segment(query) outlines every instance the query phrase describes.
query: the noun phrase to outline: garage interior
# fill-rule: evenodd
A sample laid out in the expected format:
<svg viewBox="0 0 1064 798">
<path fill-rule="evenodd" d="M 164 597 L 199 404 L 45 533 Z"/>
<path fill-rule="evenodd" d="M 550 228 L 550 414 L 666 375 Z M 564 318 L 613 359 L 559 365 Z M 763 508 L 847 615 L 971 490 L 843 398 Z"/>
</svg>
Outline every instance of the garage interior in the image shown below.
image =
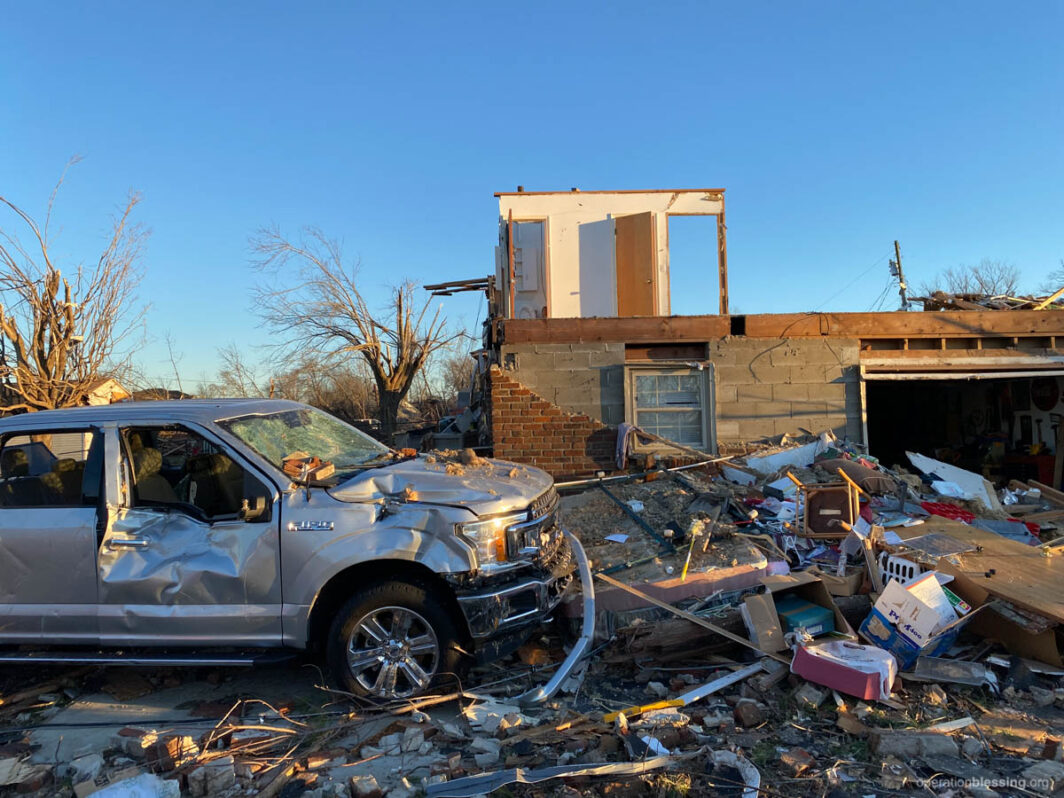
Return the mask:
<svg viewBox="0 0 1064 798">
<path fill-rule="evenodd" d="M 1035 374 L 986 374 L 867 374 L 864 382 L 868 448 L 885 464 L 908 466 L 905 451 L 916 451 L 983 475 L 994 483 L 1005 484 L 1011 479 L 1032 479 L 1060 488 L 1054 481 L 1054 469 L 1059 442 L 1064 436 L 1064 407 L 1061 403 L 1061 372 Z"/>
</svg>

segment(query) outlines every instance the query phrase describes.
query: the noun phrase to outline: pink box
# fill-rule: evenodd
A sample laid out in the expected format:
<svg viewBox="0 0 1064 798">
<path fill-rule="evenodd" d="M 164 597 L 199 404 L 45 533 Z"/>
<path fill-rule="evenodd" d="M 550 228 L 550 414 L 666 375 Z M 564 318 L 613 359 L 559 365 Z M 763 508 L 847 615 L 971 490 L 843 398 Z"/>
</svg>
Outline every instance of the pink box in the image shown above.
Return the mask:
<svg viewBox="0 0 1064 798">
<path fill-rule="evenodd" d="M 877 700 L 888 698 L 897 674 L 897 661 L 887 652 L 876 647 L 845 641 L 834 640 L 823 644 L 797 648 L 790 667 L 792 672 L 812 682 L 864 700 Z"/>
</svg>

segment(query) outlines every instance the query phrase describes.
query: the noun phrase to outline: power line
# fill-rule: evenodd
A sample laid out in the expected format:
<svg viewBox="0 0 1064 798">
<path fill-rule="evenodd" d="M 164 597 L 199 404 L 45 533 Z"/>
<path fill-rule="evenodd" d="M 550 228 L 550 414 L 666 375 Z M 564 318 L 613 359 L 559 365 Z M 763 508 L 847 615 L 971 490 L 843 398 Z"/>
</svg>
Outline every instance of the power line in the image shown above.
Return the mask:
<svg viewBox="0 0 1064 798">
<path fill-rule="evenodd" d="M 821 303 L 813 312 L 817 312 L 836 298 L 844 293 L 882 263 L 890 258 L 889 253 L 883 256 L 835 293 Z"/>
</svg>

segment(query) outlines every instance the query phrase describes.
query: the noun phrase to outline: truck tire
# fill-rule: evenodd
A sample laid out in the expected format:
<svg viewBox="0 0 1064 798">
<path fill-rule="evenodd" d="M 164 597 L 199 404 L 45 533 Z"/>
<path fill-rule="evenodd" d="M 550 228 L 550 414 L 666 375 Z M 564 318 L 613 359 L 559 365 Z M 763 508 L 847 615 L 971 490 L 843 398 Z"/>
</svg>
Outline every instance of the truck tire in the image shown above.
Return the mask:
<svg viewBox="0 0 1064 798">
<path fill-rule="evenodd" d="M 341 688 L 361 698 L 379 702 L 410 698 L 442 685 L 457 681 L 466 658 L 460 648 L 458 632 L 454 621 L 444 604 L 426 586 L 395 581 L 370 586 L 352 595 L 336 614 L 329 630 L 326 651 L 327 662 L 334 679 Z"/>
</svg>

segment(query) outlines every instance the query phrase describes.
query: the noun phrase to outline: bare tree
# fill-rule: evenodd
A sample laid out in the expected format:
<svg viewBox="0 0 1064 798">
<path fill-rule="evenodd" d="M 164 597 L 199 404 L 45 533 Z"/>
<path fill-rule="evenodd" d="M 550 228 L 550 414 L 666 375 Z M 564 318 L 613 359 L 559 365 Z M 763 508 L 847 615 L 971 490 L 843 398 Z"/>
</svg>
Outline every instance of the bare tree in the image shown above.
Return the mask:
<svg viewBox="0 0 1064 798">
<path fill-rule="evenodd" d="M 26 212 L 2 195 L 0 204 L 14 216 L 13 227 L 0 227 L 0 378 L 3 382 L 0 409 L 8 412 L 45 410 L 84 404 L 92 388 L 105 377 L 120 376 L 132 353 L 122 347 L 141 326 L 145 310 L 131 306 L 141 277 L 140 262 L 146 232 L 131 223 L 130 216 L 141 198 L 131 192 L 122 211 L 115 218 L 105 247 L 92 268 L 74 264 L 62 270 L 53 259 L 48 231 L 55 199 L 63 181 L 61 177 L 51 195 L 43 228 Z M 20 241 L 19 231 L 28 241 Z"/>
<path fill-rule="evenodd" d="M 1013 296 L 1017 295 L 1020 273 L 1016 267 L 1000 261 L 985 258 L 977 265 L 960 266 L 948 269 L 936 276 L 933 281 L 922 283 L 921 290 L 924 296 L 930 296 L 937 292 L 955 295 L 984 296 Z"/>
<path fill-rule="evenodd" d="M 332 359 L 355 352 L 363 359 L 376 385 L 382 433 L 389 439 L 395 432 L 400 405 L 416 377 L 433 353 L 459 336 L 449 332 L 439 310 L 431 312 L 430 301 L 416 302 L 414 285 L 407 281 L 393 289 L 389 307 L 379 312 L 370 307 L 359 288 L 357 264 L 345 264 L 339 242 L 326 238 L 320 230 L 307 230 L 299 243 L 288 240 L 275 228 L 262 230 L 252 241 L 258 269 L 278 279 L 282 274 L 292 282 L 288 287 L 265 287 L 258 292 L 257 303 L 264 322 L 280 336 L 279 348 L 290 355 L 316 353 Z"/>
<path fill-rule="evenodd" d="M 1059 267 L 1050 273 L 1045 280 L 1039 285 L 1039 291 L 1047 295 L 1052 294 L 1064 286 L 1064 259 L 1061 259 Z"/>
<path fill-rule="evenodd" d="M 459 392 L 471 390 L 475 362 L 468 352 L 467 352 L 454 354 L 444 359 L 440 366 L 440 376 L 444 392 L 444 398 L 452 404 L 456 402 Z"/>
</svg>

